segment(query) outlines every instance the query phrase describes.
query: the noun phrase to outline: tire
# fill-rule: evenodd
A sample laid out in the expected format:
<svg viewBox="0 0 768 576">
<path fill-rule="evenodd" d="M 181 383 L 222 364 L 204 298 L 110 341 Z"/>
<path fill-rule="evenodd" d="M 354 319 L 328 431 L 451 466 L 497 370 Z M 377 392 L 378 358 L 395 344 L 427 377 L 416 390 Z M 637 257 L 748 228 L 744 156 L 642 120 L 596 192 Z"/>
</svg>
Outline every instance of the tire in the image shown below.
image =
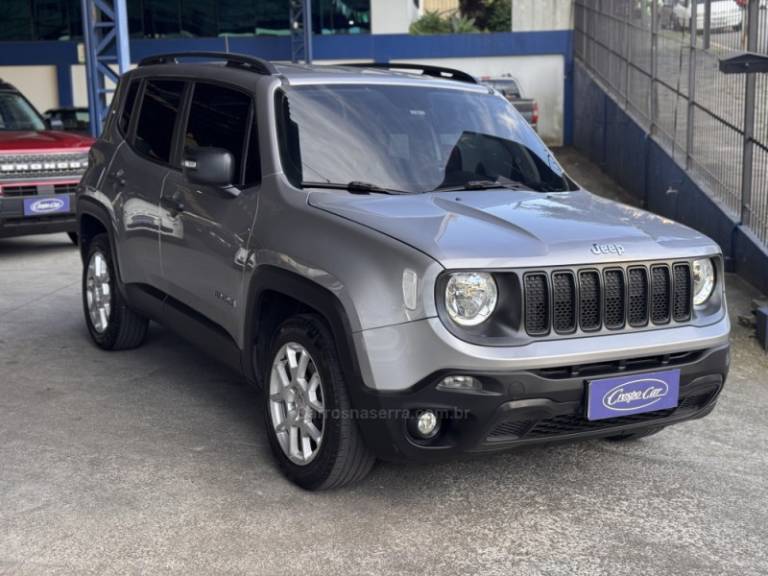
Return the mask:
<svg viewBox="0 0 768 576">
<path fill-rule="evenodd" d="M 359 481 L 369 473 L 376 459 L 365 445 L 356 423 L 349 415 L 351 405 L 333 337 L 322 318 L 312 314 L 303 314 L 292 317 L 279 326 L 272 339 L 268 359 L 264 367 L 264 394 L 265 424 L 272 452 L 283 474 L 294 483 L 307 490 L 322 490 L 338 488 Z M 315 449 L 309 457 L 305 451 L 290 456 L 290 440 L 293 433 L 297 445 L 304 440 Z M 299 427 L 308 423 L 322 433 L 319 443 L 309 438 L 309 434 Z M 303 424 L 285 427 L 290 414 L 304 414 Z M 298 367 L 295 374 L 287 365 L 290 353 Z M 290 410 L 285 394 L 294 399 L 294 410 Z M 308 353 L 303 372 L 301 368 L 302 351 Z M 290 386 L 285 386 L 286 380 L 280 378 L 281 367 L 284 376 L 290 380 Z M 303 374 L 303 392 L 293 392 L 302 381 Z"/>
<path fill-rule="evenodd" d="M 113 262 L 108 236 L 103 233 L 92 239 L 88 246 L 82 279 L 82 296 L 85 319 L 90 335 L 96 345 L 103 349 L 112 351 L 132 349 L 141 345 L 146 339 L 149 321 L 129 308 L 117 286 L 118 281 Z M 103 314 L 99 325 L 96 324 L 89 307 L 98 293 L 99 302 L 108 301 L 108 307 L 102 307 Z M 92 263 L 96 268 L 98 262 L 100 271 L 106 270 L 107 274 L 99 276 L 98 290 L 92 289 L 89 296 L 89 282 L 95 283 L 89 275 Z M 108 288 L 104 289 L 105 284 Z"/>
<path fill-rule="evenodd" d="M 78 234 L 74 232 L 69 232 L 67 234 L 71 242 L 77 247 L 79 243 Z"/>
<path fill-rule="evenodd" d="M 666 427 L 662 426 L 658 426 L 656 427 L 650 428 L 635 432 L 628 433 L 607 437 L 606 440 L 614 442 L 621 442 L 634 441 L 654 435 L 662 431 Z"/>
</svg>

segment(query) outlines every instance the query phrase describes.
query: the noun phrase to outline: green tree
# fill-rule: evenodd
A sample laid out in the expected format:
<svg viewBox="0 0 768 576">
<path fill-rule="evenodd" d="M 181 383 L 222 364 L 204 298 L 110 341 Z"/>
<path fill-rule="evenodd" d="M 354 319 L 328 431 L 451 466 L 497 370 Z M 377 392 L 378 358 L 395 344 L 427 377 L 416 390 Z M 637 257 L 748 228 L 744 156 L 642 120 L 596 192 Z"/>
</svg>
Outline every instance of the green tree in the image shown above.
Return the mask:
<svg viewBox="0 0 768 576">
<path fill-rule="evenodd" d="M 409 29 L 410 33 L 416 35 L 449 34 L 453 34 L 476 33 L 480 31 L 475 25 L 474 20 L 463 15 L 455 14 L 443 17 L 438 12 L 432 11 L 427 11 L 424 15 L 412 23 Z"/>
<path fill-rule="evenodd" d="M 488 15 L 485 29 L 491 32 L 507 32 L 511 31 L 511 0 L 493 0 L 488 8 Z"/>
<path fill-rule="evenodd" d="M 476 26 L 482 30 L 493 32 L 509 31 L 511 28 L 511 0 L 460 0 L 459 5 L 460 13 L 465 17 L 474 20 Z"/>
<path fill-rule="evenodd" d="M 437 11 L 427 11 L 418 19 L 411 23 L 409 30 L 410 34 L 419 35 L 444 34 L 451 33 L 451 27 L 447 20 L 443 19 Z"/>
</svg>

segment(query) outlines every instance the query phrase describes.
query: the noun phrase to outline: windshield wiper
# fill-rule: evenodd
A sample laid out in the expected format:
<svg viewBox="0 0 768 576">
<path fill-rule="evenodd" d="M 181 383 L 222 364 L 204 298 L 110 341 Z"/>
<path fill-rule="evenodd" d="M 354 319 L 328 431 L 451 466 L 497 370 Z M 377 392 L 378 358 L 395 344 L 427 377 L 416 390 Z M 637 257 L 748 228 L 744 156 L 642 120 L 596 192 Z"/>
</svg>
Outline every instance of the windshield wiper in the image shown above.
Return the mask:
<svg viewBox="0 0 768 576">
<path fill-rule="evenodd" d="M 454 191 L 477 190 L 499 189 L 501 188 L 508 189 L 532 189 L 531 187 L 521 182 L 501 177 L 496 180 L 471 180 L 462 184 L 454 185 L 440 186 L 434 189 L 433 192 Z"/>
<path fill-rule="evenodd" d="M 353 193 L 360 194 L 380 193 L 383 194 L 397 195 L 408 194 L 408 192 L 399 190 L 381 187 L 371 183 L 360 181 L 352 181 L 347 184 L 330 182 L 325 182 L 303 181 L 301 184 L 303 188 L 320 188 L 346 190 Z"/>
</svg>

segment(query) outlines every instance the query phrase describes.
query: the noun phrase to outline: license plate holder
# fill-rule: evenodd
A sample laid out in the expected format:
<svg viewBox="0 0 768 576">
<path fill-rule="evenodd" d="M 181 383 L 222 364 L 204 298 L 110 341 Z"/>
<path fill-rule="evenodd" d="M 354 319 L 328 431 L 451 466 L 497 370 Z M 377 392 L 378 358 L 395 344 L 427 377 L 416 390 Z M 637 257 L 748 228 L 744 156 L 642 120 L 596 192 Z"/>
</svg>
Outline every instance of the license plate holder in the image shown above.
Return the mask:
<svg viewBox="0 0 768 576">
<path fill-rule="evenodd" d="M 679 398 L 680 369 L 670 370 L 592 380 L 587 382 L 587 419 L 591 421 L 627 416 L 677 407 Z"/>
<path fill-rule="evenodd" d="M 24 217 L 36 217 L 66 213 L 71 213 L 71 208 L 70 197 L 67 195 L 59 196 L 46 196 L 31 198 L 24 198 Z"/>
</svg>

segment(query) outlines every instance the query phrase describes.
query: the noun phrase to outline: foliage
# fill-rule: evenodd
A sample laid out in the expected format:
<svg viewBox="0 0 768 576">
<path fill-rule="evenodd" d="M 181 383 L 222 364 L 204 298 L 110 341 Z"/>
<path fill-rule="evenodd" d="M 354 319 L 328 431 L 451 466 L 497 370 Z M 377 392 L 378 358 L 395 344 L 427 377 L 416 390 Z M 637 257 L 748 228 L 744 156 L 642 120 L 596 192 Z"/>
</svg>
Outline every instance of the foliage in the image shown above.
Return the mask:
<svg viewBox="0 0 768 576">
<path fill-rule="evenodd" d="M 475 25 L 474 19 L 462 15 L 456 14 L 443 17 L 437 11 L 426 11 L 424 15 L 412 23 L 409 30 L 411 34 L 418 35 L 475 33 L 480 31 Z"/>
<path fill-rule="evenodd" d="M 447 20 L 443 19 L 437 11 L 427 11 L 410 25 L 409 32 L 415 35 L 445 34 L 450 33 L 450 27 Z"/>
<path fill-rule="evenodd" d="M 485 31 L 494 32 L 499 32 L 510 31 L 511 27 L 511 0 L 460 0 L 459 5 L 460 13 L 466 17 L 474 20 L 478 28 Z"/>
<path fill-rule="evenodd" d="M 487 20 L 484 27 L 488 32 L 510 32 L 512 23 L 511 20 L 511 0 L 493 0 L 488 7 L 487 16 Z"/>
</svg>

